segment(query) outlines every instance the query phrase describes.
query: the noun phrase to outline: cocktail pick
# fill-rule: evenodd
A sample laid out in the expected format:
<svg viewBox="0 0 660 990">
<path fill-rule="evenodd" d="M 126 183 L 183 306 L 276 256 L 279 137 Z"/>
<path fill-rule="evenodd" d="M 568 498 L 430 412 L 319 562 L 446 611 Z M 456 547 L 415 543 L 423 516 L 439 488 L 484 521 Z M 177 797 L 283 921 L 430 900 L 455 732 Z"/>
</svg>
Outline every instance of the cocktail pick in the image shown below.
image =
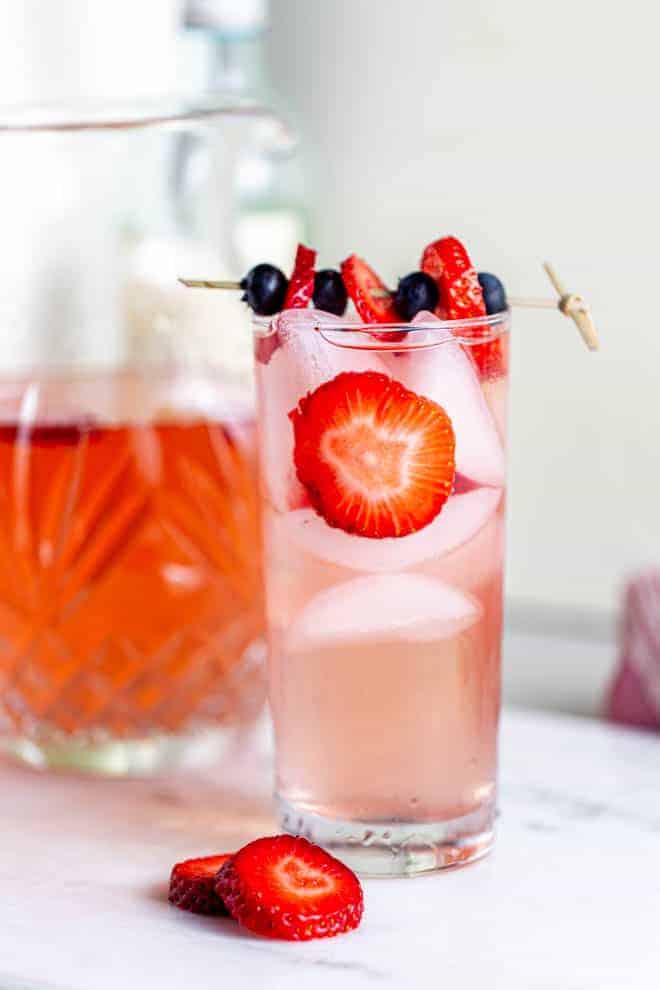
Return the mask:
<svg viewBox="0 0 660 990">
<path fill-rule="evenodd" d="M 558 300 L 549 299 L 512 297 L 508 298 L 509 306 L 527 308 L 557 308 L 565 315 L 573 319 L 588 349 L 593 351 L 599 348 L 599 340 L 598 333 L 590 310 L 587 303 L 581 295 L 567 292 L 554 267 L 550 262 L 545 262 L 543 266 L 549 278 L 559 297 Z"/>
<path fill-rule="evenodd" d="M 233 280 L 216 280 L 194 279 L 178 277 L 178 282 L 189 288 L 223 289 L 226 290 L 240 290 L 242 287 L 240 282 Z"/>
<path fill-rule="evenodd" d="M 516 308 L 538 308 L 559 309 L 561 313 L 573 320 L 589 350 L 596 351 L 599 346 L 598 333 L 588 305 L 581 294 L 567 292 L 554 267 L 550 262 L 545 262 L 543 266 L 558 295 L 558 300 L 526 297 L 508 297 L 509 306 Z M 242 289 L 241 282 L 230 280 L 215 280 L 181 278 L 177 280 L 186 287 L 195 288 L 237 290 Z M 382 290 L 374 290 L 374 295 L 386 295 Z"/>
<path fill-rule="evenodd" d="M 590 310 L 583 297 L 579 294 L 566 292 L 564 286 L 552 264 L 546 260 L 543 266 L 549 278 L 559 297 L 558 307 L 561 312 L 572 319 L 577 327 L 588 349 L 594 351 L 598 349 L 599 343 L 598 334 Z"/>
</svg>

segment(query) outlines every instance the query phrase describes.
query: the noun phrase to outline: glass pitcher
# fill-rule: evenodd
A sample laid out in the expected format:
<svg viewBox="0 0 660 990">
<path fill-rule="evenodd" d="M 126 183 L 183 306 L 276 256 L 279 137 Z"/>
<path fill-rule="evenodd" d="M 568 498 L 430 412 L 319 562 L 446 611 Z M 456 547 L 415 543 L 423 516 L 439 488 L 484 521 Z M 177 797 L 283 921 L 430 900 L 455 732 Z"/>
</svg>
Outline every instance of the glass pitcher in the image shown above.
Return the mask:
<svg viewBox="0 0 660 990">
<path fill-rule="evenodd" d="M 214 756 L 256 719 L 263 703 L 261 560 L 255 477 L 255 445 L 249 320 L 237 294 L 193 292 L 177 284 L 177 275 L 240 276 L 241 259 L 234 242 L 232 218 L 236 149 L 257 124 L 277 137 L 279 123 L 256 106 L 158 106 L 76 114 L 56 110 L 15 114 L 0 123 L 3 182 L 0 191 L 4 269 L 0 295 L 0 744 L 19 758 L 39 766 L 69 766 L 113 773 L 143 771 Z"/>
</svg>

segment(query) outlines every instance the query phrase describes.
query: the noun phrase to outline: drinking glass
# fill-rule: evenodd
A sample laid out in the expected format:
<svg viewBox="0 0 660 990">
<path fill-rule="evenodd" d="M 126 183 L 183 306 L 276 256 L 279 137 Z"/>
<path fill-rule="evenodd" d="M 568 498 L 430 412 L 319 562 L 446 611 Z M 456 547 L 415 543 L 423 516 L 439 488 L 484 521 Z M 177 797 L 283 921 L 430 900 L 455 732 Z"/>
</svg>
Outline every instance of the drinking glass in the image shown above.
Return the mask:
<svg viewBox="0 0 660 990">
<path fill-rule="evenodd" d="M 365 874 L 409 875 L 472 862 L 491 850 L 495 814 L 505 516 L 505 457 L 509 312 L 476 320 L 443 322 L 429 316 L 411 325 L 369 325 L 341 321 L 311 310 L 283 314 L 255 327 L 271 698 L 277 747 L 276 788 L 282 828 L 322 844 Z M 404 535 L 369 533 L 349 524 L 345 480 L 372 493 L 384 478 L 395 499 L 398 483 L 406 490 L 411 461 L 400 462 L 400 448 L 412 443 L 422 465 L 435 462 L 435 447 L 449 442 L 455 441 L 451 478 L 434 479 L 423 466 L 420 483 L 446 485 L 444 506 L 423 525 L 410 527 Z M 432 415 L 451 425 L 416 434 L 419 415 Z M 420 510 L 404 496 L 397 518 Z M 324 465 L 310 482 L 309 457 Z M 363 504 L 352 518 L 371 519 Z"/>
<path fill-rule="evenodd" d="M 263 610 L 249 323 L 237 298 L 188 291 L 177 284 L 177 274 L 235 275 L 238 265 L 232 234 L 233 164 L 243 131 L 265 112 L 255 107 L 157 105 L 125 108 L 36 110 L 11 114 L 0 123 L 3 181 L 0 198 L 3 274 L 0 303 L 0 747 L 33 764 L 126 773 L 215 757 L 255 720 L 266 697 L 262 659 Z"/>
</svg>

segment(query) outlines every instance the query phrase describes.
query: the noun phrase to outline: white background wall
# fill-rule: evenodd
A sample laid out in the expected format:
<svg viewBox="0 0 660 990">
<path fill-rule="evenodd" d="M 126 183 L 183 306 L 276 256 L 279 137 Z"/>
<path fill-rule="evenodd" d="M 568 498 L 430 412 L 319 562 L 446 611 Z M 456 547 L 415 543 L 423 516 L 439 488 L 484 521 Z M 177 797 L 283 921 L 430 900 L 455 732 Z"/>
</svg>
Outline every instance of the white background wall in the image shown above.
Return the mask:
<svg viewBox="0 0 660 990">
<path fill-rule="evenodd" d="M 0 0 L 0 106 L 18 103 L 51 103 L 70 100 L 129 100 L 133 98 L 157 96 L 174 87 L 177 62 L 176 47 L 184 0 L 31 0 Z"/>
<path fill-rule="evenodd" d="M 553 313 L 517 311 L 513 355 L 512 490 L 510 508 L 510 594 L 514 602 L 603 611 L 614 608 L 624 575 L 644 562 L 660 561 L 660 304 L 657 300 L 660 148 L 658 125 L 660 10 L 648 0 L 632 0 L 624 6 L 589 0 L 498 0 L 273 0 L 272 62 L 278 85 L 301 113 L 305 131 L 317 147 L 317 231 L 324 262 L 331 264 L 356 249 L 391 279 L 417 267 L 421 247 L 440 234 L 452 232 L 466 239 L 478 267 L 499 272 L 513 295 L 548 293 L 540 261 L 551 257 L 568 283 L 591 299 L 602 333 L 602 353 L 589 356 L 569 324 Z"/>
</svg>

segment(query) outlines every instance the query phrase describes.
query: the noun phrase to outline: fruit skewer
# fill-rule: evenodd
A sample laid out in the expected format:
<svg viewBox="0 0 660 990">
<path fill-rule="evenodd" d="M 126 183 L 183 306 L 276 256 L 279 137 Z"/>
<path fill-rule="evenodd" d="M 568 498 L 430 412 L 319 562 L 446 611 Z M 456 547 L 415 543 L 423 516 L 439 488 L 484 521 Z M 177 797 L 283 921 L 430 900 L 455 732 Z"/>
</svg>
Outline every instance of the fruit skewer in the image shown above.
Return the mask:
<svg viewBox="0 0 660 990">
<path fill-rule="evenodd" d="M 242 281 L 179 278 L 179 282 L 189 288 L 244 290 L 245 298 L 257 314 L 267 316 L 282 308 L 288 284 L 284 275 L 272 265 L 256 265 Z M 492 280 L 501 291 L 505 306 L 517 308 L 558 309 L 564 315 L 572 319 L 588 349 L 594 351 L 599 347 L 598 333 L 588 305 L 580 294 L 567 292 L 553 265 L 546 261 L 543 267 L 558 295 L 558 299 L 523 297 L 504 297 L 502 284 L 490 274 L 483 277 Z M 313 295 L 314 301 L 318 306 L 317 293 L 329 302 L 318 307 L 342 315 L 346 303 L 346 291 L 342 283 L 342 275 L 332 269 L 313 274 L 313 253 L 300 247 L 292 280 L 297 276 L 300 297 L 293 305 L 303 305 Z M 428 294 L 428 285 L 419 284 L 429 277 L 422 272 L 415 272 L 400 281 L 398 289 L 394 292 L 384 287 L 375 274 L 353 256 L 345 265 L 353 261 L 361 266 L 361 274 L 366 270 L 370 278 L 365 281 L 362 288 L 374 302 L 389 310 L 386 300 L 396 302 L 399 312 L 409 320 L 420 307 L 434 309 L 435 303 L 428 305 L 416 301 Z M 342 274 L 349 275 L 349 269 L 342 267 Z M 267 296 L 268 305 L 259 305 Z M 407 313 L 407 304 L 412 304 L 413 308 Z M 380 316 L 384 322 L 385 313 Z"/>
</svg>

